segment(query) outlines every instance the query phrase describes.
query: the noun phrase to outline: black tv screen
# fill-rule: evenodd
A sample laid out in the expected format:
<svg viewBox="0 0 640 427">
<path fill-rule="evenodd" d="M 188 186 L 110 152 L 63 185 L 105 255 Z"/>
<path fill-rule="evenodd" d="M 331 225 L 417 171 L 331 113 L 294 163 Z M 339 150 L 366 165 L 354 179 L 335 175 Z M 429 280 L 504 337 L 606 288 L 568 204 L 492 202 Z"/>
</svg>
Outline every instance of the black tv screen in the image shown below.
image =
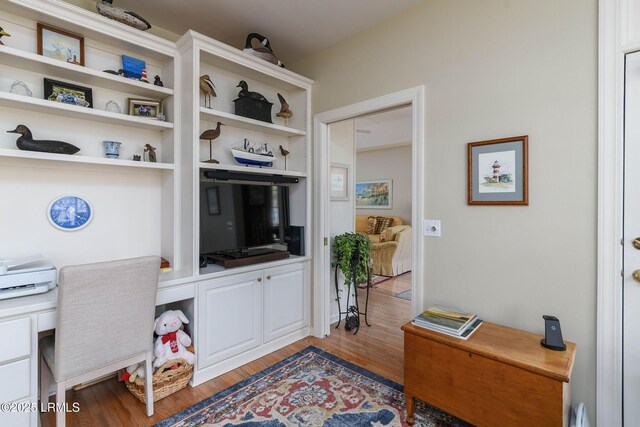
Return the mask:
<svg viewBox="0 0 640 427">
<path fill-rule="evenodd" d="M 200 181 L 200 253 L 205 254 L 277 244 L 285 244 L 285 232 L 289 225 L 289 189 L 285 186 L 262 185 L 227 183 Z"/>
</svg>

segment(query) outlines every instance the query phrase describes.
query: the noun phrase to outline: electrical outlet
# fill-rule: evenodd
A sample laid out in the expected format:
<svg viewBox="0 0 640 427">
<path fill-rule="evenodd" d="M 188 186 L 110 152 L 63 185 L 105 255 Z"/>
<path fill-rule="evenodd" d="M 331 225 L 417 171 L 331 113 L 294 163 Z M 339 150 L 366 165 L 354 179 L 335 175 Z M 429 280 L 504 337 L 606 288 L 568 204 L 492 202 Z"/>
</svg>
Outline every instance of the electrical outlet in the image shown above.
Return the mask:
<svg viewBox="0 0 640 427">
<path fill-rule="evenodd" d="M 441 237 L 441 220 L 423 220 L 423 232 L 424 236 L 433 237 Z"/>
</svg>

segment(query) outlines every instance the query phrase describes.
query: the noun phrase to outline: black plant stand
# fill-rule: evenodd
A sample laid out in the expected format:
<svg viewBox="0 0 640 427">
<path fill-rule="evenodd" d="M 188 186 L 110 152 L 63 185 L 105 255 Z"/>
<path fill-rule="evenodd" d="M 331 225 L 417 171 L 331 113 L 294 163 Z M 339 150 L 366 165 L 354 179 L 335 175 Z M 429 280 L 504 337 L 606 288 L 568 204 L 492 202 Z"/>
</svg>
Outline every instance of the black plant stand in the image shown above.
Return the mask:
<svg viewBox="0 0 640 427">
<path fill-rule="evenodd" d="M 357 286 L 357 276 L 355 266 L 359 262 L 359 257 L 357 254 L 356 257 L 351 260 L 353 275 L 352 282 L 352 286 L 356 287 L 354 294 L 355 305 L 349 305 L 350 297 L 350 292 L 347 292 L 346 307 L 346 311 L 342 311 L 341 309 L 338 278 L 338 266 L 335 267 L 335 272 L 334 277 L 336 292 L 336 300 L 338 305 L 339 319 L 335 329 L 339 328 L 342 319 L 342 315 L 345 315 L 345 329 L 348 330 L 353 327 L 350 324 L 349 317 L 355 318 L 355 325 L 354 336 L 358 332 L 360 324 L 360 315 L 364 315 L 365 324 L 370 327 L 367 316 L 369 292 L 371 281 L 371 272 L 369 268 L 367 268 L 367 272 L 366 295 L 364 312 L 361 312 L 359 308 Z"/>
</svg>

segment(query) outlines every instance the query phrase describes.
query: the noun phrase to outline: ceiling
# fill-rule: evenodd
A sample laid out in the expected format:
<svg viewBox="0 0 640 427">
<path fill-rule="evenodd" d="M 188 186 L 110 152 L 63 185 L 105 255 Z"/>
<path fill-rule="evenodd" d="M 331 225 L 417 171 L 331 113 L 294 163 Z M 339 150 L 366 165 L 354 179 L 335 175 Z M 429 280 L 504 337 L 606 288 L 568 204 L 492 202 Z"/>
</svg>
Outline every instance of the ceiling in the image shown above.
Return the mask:
<svg viewBox="0 0 640 427">
<path fill-rule="evenodd" d="M 412 140 L 412 108 L 409 106 L 374 114 L 355 119 L 356 137 L 356 151 L 367 151 L 377 149 L 390 148 L 396 146 L 401 146 L 410 144 Z"/>
<path fill-rule="evenodd" d="M 256 32 L 269 38 L 272 47 L 276 55 L 285 64 L 294 62 L 339 42 L 400 12 L 425 0 L 220 0 L 114 0 L 114 5 L 138 13 L 154 25 L 181 35 L 190 28 L 196 31 L 238 48 L 243 48 L 247 34 Z"/>
</svg>

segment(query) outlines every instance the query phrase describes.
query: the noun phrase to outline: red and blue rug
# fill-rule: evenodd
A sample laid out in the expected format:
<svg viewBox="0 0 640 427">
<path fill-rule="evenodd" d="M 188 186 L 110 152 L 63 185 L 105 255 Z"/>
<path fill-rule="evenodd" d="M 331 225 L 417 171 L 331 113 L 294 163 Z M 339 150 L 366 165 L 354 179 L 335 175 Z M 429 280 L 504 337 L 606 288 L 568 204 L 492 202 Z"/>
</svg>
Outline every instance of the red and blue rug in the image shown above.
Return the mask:
<svg viewBox="0 0 640 427">
<path fill-rule="evenodd" d="M 311 346 L 273 366 L 262 371 L 229 388 L 218 393 L 156 425 L 155 427 L 233 426 L 256 427 L 272 427 L 295 426 L 301 427 L 322 426 L 327 427 L 408 426 L 405 419 L 405 404 L 402 385 L 396 383 L 350 363 L 331 354 Z M 470 425 L 425 403 L 417 402 L 415 427 L 465 427 Z"/>
</svg>

